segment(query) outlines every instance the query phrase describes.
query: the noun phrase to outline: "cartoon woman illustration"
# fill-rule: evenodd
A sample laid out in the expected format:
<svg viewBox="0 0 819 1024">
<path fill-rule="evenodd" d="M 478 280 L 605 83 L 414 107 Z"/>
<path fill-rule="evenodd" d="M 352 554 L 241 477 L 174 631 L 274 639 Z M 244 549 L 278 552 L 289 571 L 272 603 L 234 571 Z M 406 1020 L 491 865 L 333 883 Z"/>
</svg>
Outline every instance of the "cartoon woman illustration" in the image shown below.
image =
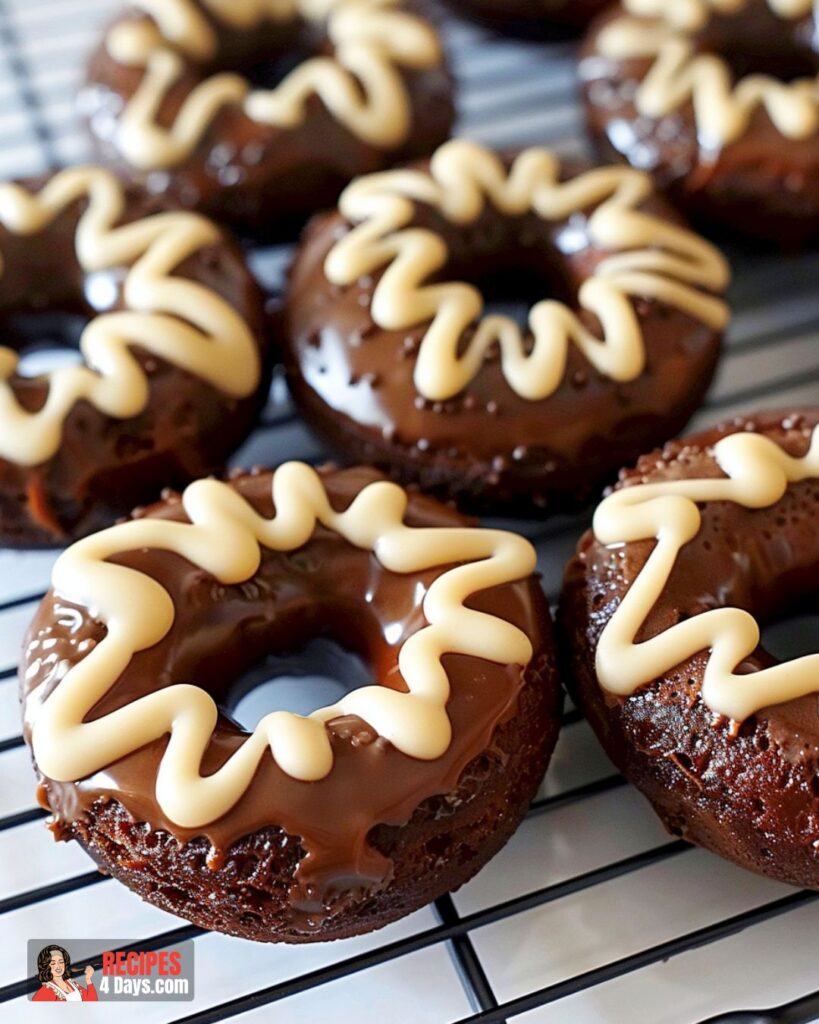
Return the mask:
<svg viewBox="0 0 819 1024">
<path fill-rule="evenodd" d="M 70 957 L 66 949 L 56 944 L 52 944 L 42 949 L 38 955 L 38 977 L 43 984 L 33 997 L 33 1001 L 64 1001 L 69 1002 L 98 1001 L 98 996 L 92 981 L 94 969 L 90 964 L 85 967 L 86 988 L 82 987 L 70 979 L 71 965 Z"/>
</svg>

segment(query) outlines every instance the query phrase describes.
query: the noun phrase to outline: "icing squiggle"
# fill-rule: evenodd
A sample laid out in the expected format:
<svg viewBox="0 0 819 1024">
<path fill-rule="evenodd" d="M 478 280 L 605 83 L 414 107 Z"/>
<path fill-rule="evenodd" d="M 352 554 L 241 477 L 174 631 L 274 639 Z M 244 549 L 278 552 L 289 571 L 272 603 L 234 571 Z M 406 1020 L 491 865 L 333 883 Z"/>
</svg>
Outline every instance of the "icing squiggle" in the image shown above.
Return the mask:
<svg viewBox="0 0 819 1024">
<path fill-rule="evenodd" d="M 68 207 L 87 196 L 88 205 L 78 221 L 75 250 L 81 267 L 88 273 L 121 266 L 129 267 L 123 288 L 126 310 L 99 315 L 85 327 L 79 344 L 86 364 L 60 368 L 48 375 L 49 389 L 44 406 L 32 413 L 19 404 L 10 382 L 20 359 L 13 350 L 0 346 L 0 457 L 28 467 L 48 460 L 59 449 L 65 417 L 78 401 L 86 400 L 107 415 L 120 419 L 136 416 L 147 406 L 150 383 L 129 348 L 136 345 L 199 377 L 223 393 L 236 398 L 249 395 L 258 384 L 261 372 L 256 344 L 246 323 L 221 296 L 195 281 L 173 275 L 172 270 L 203 247 L 217 243 L 221 237 L 218 227 L 203 218 L 188 212 L 163 213 L 117 227 L 126 205 L 122 186 L 113 175 L 96 167 L 80 167 L 59 172 L 35 196 L 17 184 L 0 184 L 0 223 L 16 235 L 33 235 L 43 231 Z"/>
<path fill-rule="evenodd" d="M 289 463 L 276 470 L 271 488 L 277 515 L 265 520 L 230 485 L 205 479 L 189 485 L 182 498 L 190 524 L 147 518 L 118 525 L 76 543 L 59 557 L 51 579 L 56 593 L 91 610 L 107 627 L 106 635 L 84 659 L 72 667 L 38 709 L 31 738 L 39 770 L 52 779 L 69 782 L 87 776 L 166 733 L 170 737 L 157 774 L 156 797 L 164 813 L 180 826 L 197 828 L 225 814 L 243 795 L 268 747 L 281 769 L 297 779 L 316 782 L 332 769 L 332 751 L 325 723 L 336 717 L 356 714 L 406 755 L 426 760 L 441 756 L 450 744 L 451 728 L 446 709 L 450 683 L 440 658 L 446 653 L 459 653 L 500 663 L 525 666 L 532 657 L 532 644 L 523 632 L 506 621 L 464 606 L 474 593 L 529 576 L 535 568 L 535 551 L 525 539 L 505 531 L 471 528 L 412 528 L 403 524 L 408 495 L 394 483 L 376 482 L 363 489 L 344 513 L 334 512 L 318 474 L 305 464 Z M 82 722 L 127 666 L 135 653 L 160 642 L 175 620 L 172 600 L 159 583 L 141 572 L 107 561 L 114 555 L 144 547 L 173 552 L 201 567 L 226 585 L 250 579 L 260 565 L 261 547 L 290 552 L 307 543 L 319 522 L 358 547 L 371 550 L 386 569 L 402 574 L 460 563 L 439 576 L 428 588 L 422 608 L 428 624 L 406 640 L 399 653 L 399 666 L 407 693 L 376 685 L 362 687 L 308 717 L 280 711 L 266 715 L 246 741 L 217 772 L 201 777 L 200 763 L 216 723 L 217 705 L 203 689 L 187 683 L 161 688 L 95 720 Z"/>
<path fill-rule="evenodd" d="M 418 352 L 414 380 L 419 393 L 430 400 L 445 400 L 460 392 L 479 372 L 489 348 L 498 342 L 505 379 L 521 397 L 533 401 L 549 397 L 561 384 L 571 342 L 602 373 L 617 381 L 632 381 L 644 371 L 645 358 L 642 330 L 631 298 L 653 298 L 680 309 L 718 330 L 728 319 L 727 305 L 711 293 L 725 288 L 729 272 L 723 256 L 705 241 L 685 229 L 636 209 L 652 192 L 651 180 L 643 173 L 622 167 L 598 168 L 561 183 L 559 160 L 543 148 L 523 151 L 508 172 L 497 155 L 476 144 L 460 140 L 447 143 L 432 156 L 430 171 L 398 170 L 367 176 L 352 183 L 341 196 L 340 211 L 356 226 L 329 250 L 324 273 L 335 284 L 346 285 L 386 267 L 375 289 L 371 306 L 372 319 L 385 330 L 405 330 L 430 321 Z M 428 204 L 454 224 L 467 225 L 479 219 L 487 200 L 507 216 L 520 216 L 531 210 L 544 220 L 560 220 L 595 206 L 587 228 L 593 244 L 611 251 L 579 289 L 578 306 L 596 315 L 602 326 L 602 340 L 589 330 L 576 313 L 558 301 L 541 301 L 531 309 L 528 321 L 535 341 L 529 353 L 517 322 L 501 314 L 481 318 L 464 353 L 457 354 L 463 332 L 482 315 L 484 303 L 479 290 L 465 283 L 425 283 L 447 264 L 448 250 L 437 233 L 413 226 L 415 202 Z"/>
<path fill-rule="evenodd" d="M 680 29 L 687 31 L 698 31 L 705 27 L 713 15 L 729 16 L 741 13 L 747 5 L 748 0 L 674 0 L 673 4 L 665 0 L 623 0 L 623 5 L 627 12 L 635 17 L 660 18 Z M 767 0 L 768 6 L 781 19 L 795 20 L 809 15 L 814 5 L 814 0 Z"/>
<path fill-rule="evenodd" d="M 749 75 L 734 83 L 728 64 L 719 55 L 696 52 L 693 34 L 703 29 L 713 13 L 732 14 L 741 12 L 748 0 L 687 0 L 679 3 L 667 3 L 662 0 L 625 0 L 627 15 L 612 21 L 600 34 L 597 47 L 604 57 L 614 60 L 653 59 L 653 64 L 636 91 L 635 104 L 640 114 L 650 118 L 662 118 L 692 102 L 700 142 L 704 148 L 719 150 L 743 135 L 755 110 L 762 105 L 779 132 L 788 139 L 804 139 L 819 130 L 819 76 L 786 83 L 764 74 Z M 775 15 L 786 21 L 808 16 L 813 8 L 812 0 L 767 0 Z"/>
<path fill-rule="evenodd" d="M 119 64 L 146 69 L 143 78 L 124 110 L 116 140 L 124 155 L 135 166 L 147 170 L 172 167 L 189 158 L 224 105 L 239 104 L 253 121 L 282 128 L 295 128 L 305 120 L 307 102 L 316 95 L 338 121 L 364 142 L 383 149 L 395 148 L 407 140 L 411 126 L 410 102 L 399 68 L 422 69 L 439 66 L 443 56 L 437 35 L 430 24 L 400 8 L 401 0 L 201 0 L 201 4 L 216 19 L 232 28 L 250 30 L 266 21 L 291 22 L 301 17 L 312 22 L 325 21 L 334 56 L 315 57 L 302 62 L 272 90 L 252 90 L 249 80 L 232 73 L 216 73 L 193 87 L 182 103 L 170 127 L 162 126 L 158 115 L 169 93 L 193 62 L 210 60 L 218 51 L 218 37 L 200 8 L 190 0 L 138 0 L 137 4 L 152 20 L 128 20 L 112 28 L 107 40 L 108 52 Z"/>
<path fill-rule="evenodd" d="M 667 481 L 626 487 L 610 495 L 595 511 L 594 532 L 601 544 L 616 545 L 656 539 L 656 545 L 600 637 L 596 655 L 596 671 L 602 688 L 626 697 L 701 652 L 710 651 L 700 693 L 705 704 L 717 714 L 739 723 L 766 706 L 782 703 L 819 690 L 819 654 L 809 655 L 749 674 L 736 674 L 736 667 L 755 650 L 760 641 L 760 629 L 754 617 L 744 610 L 726 607 L 706 611 L 673 626 L 654 637 L 637 643 L 635 639 L 667 584 L 681 548 L 699 532 L 702 517 L 696 503 L 730 500 L 751 509 L 769 508 L 782 498 L 789 484 L 819 476 L 819 428 L 814 429 L 809 450 L 803 458 L 793 458 L 770 439 L 758 434 L 736 433 L 721 439 L 714 447 L 714 457 L 726 477 Z"/>
</svg>

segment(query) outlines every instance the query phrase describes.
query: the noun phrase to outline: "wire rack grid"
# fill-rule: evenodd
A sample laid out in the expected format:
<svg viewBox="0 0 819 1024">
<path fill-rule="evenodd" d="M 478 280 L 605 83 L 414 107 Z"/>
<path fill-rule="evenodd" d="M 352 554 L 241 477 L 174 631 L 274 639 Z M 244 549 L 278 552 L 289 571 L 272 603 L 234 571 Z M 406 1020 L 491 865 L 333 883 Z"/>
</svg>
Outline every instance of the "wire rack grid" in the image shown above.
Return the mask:
<svg viewBox="0 0 819 1024">
<path fill-rule="evenodd" d="M 509 845 L 465 888 L 377 934 L 333 944 L 294 948 L 259 945 L 208 933 L 145 904 L 119 884 L 98 874 L 77 845 L 54 844 L 42 826 L 45 813 L 34 804 L 31 764 L 20 734 L 15 678 L 21 636 L 48 582 L 55 554 L 0 552 L 0 926 L 5 941 L 0 966 L 0 1019 L 7 1024 L 30 1021 L 34 1012 L 25 999 L 25 941 L 32 935 L 126 937 L 148 949 L 193 937 L 197 961 L 196 998 L 191 1004 L 118 1005 L 118 1021 L 207 1023 L 214 1021 L 353 1022 L 365 1012 L 396 1024 L 620 1022 L 627 1024 L 687 1024 L 724 1013 L 723 1021 L 819 1021 L 819 972 L 815 952 L 819 921 L 819 894 L 797 891 L 746 873 L 665 835 L 645 802 L 613 771 L 580 715 L 570 709 L 552 766 L 530 813 Z M 0 0 L 0 177 L 29 175 L 89 158 L 73 109 L 84 58 L 118 0 Z M 819 402 L 819 254 L 792 259 L 734 254 L 733 322 L 721 371 L 694 426 L 703 426 L 750 407 L 783 407 Z M 571 47 L 513 43 L 461 22 L 444 23 L 460 87 L 460 134 L 497 146 L 547 143 L 566 155 L 583 153 L 584 143 L 576 102 Z M 234 462 L 275 464 L 286 457 L 318 461 L 324 455 L 298 420 L 278 380 L 261 424 Z M 547 590 L 556 597 L 562 566 L 585 523 L 562 519 L 511 524 L 535 541 Z M 290 250 L 282 246 L 251 251 L 253 267 L 271 296 L 279 291 Z M 736 1017 L 737 1008 L 778 1006 L 777 1010 Z"/>
</svg>

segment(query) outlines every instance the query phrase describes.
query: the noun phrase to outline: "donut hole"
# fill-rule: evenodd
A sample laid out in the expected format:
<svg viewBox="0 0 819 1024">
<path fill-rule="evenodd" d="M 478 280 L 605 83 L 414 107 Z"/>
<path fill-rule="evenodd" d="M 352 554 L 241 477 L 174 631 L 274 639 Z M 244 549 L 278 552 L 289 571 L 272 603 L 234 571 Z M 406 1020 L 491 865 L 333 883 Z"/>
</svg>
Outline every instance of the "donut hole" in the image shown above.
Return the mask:
<svg viewBox="0 0 819 1024">
<path fill-rule="evenodd" d="M 785 661 L 816 654 L 819 649 L 819 600 L 815 600 L 813 609 L 806 613 L 802 610 L 798 613 L 777 618 L 762 627 L 762 647 L 779 661 Z"/>
<path fill-rule="evenodd" d="M 763 12 L 764 26 L 755 18 L 714 18 L 711 24 L 698 40 L 699 52 L 717 54 L 728 64 L 735 81 L 750 75 L 766 75 L 787 84 L 798 79 L 815 77 L 819 72 L 819 56 L 812 46 L 810 24 L 806 22 L 796 26 L 789 25 L 768 12 Z"/>
<path fill-rule="evenodd" d="M 353 547 L 332 531 L 319 528 L 306 546 L 291 552 L 265 551 L 257 574 L 243 583 L 222 588 L 205 572 L 181 593 L 170 585 L 179 613 L 175 623 L 171 656 L 159 667 L 134 658 L 134 672 L 153 676 L 160 671 L 169 682 L 195 683 L 213 698 L 230 732 L 253 733 L 262 718 L 274 711 L 290 711 L 304 715 L 339 701 L 347 693 L 369 684 L 407 690 L 396 661 L 404 641 L 424 624 L 418 605 L 424 592 L 417 589 L 418 578 L 374 573 L 372 553 Z M 378 610 L 382 601 L 391 601 L 388 620 L 382 620 Z M 272 513 L 263 503 L 264 515 Z"/>
<path fill-rule="evenodd" d="M 812 78 L 819 74 L 819 59 L 808 49 L 795 49 L 779 52 L 772 50 L 757 49 L 754 53 L 740 48 L 718 51 L 729 67 L 735 81 L 753 75 L 764 75 L 785 83 L 791 83 L 799 79 Z"/>
<path fill-rule="evenodd" d="M 514 320 L 525 334 L 532 307 L 543 300 L 555 300 L 576 308 L 578 284 L 582 277 L 580 269 L 574 266 L 571 254 L 582 238 L 582 247 L 588 246 L 587 219 L 581 213 L 558 233 L 555 225 L 532 215 L 515 218 L 504 218 L 494 210 L 488 210 L 481 223 L 459 230 L 452 224 L 432 224 L 432 229 L 446 239 L 450 257 L 433 281 L 461 281 L 471 284 L 480 291 L 484 302 L 484 315 L 504 315 Z"/>
<path fill-rule="evenodd" d="M 267 52 L 254 55 L 249 63 L 241 67 L 241 75 L 247 79 L 253 89 L 270 90 L 275 88 L 298 66 L 316 55 L 319 45 L 310 46 L 303 33 L 299 33 L 289 47 L 271 52 L 270 47 L 266 48 Z"/>
<path fill-rule="evenodd" d="M 311 54 L 305 51 L 292 52 L 267 56 L 254 62 L 250 67 L 243 68 L 242 74 L 250 83 L 254 90 L 271 90 L 277 86 L 299 65 L 309 58 Z"/>
<path fill-rule="evenodd" d="M 460 279 L 467 280 L 481 291 L 484 301 L 484 315 L 502 315 L 514 320 L 525 333 L 529 327 L 529 315 L 532 308 L 539 301 L 553 299 L 573 304 L 574 297 L 567 281 L 551 268 L 539 272 L 532 267 L 522 264 L 518 266 L 512 264 L 499 267 L 482 274 L 469 273 L 457 275 Z"/>
<path fill-rule="evenodd" d="M 326 34 L 319 25 L 297 17 L 289 21 L 267 21 L 249 31 L 232 29 L 222 25 L 218 25 L 219 53 L 204 69 L 203 78 L 222 72 L 239 73 L 254 89 L 267 90 L 275 88 L 298 66 L 312 57 L 331 52 L 332 48 Z"/>
<path fill-rule="evenodd" d="M 62 237 L 55 234 L 53 247 L 46 238 L 32 255 L 31 265 L 9 266 L 0 285 L 0 344 L 15 351 L 19 357 L 16 375 L 28 380 L 39 378 L 61 368 L 80 364 L 84 360 L 79 348 L 82 335 L 89 322 L 97 316 L 121 306 L 122 273 L 111 271 L 82 274 L 73 253 L 65 251 Z"/>
<path fill-rule="evenodd" d="M 360 655 L 328 637 L 318 637 L 309 641 L 302 648 L 289 652 L 271 654 L 245 671 L 230 687 L 225 702 L 225 709 L 244 730 L 253 731 L 260 720 L 272 711 L 283 710 L 305 716 L 322 707 L 334 704 L 351 691 L 374 682 L 369 666 Z"/>
<path fill-rule="evenodd" d="M 3 344 L 15 350 L 19 355 L 17 370 L 19 376 L 33 378 L 48 374 L 62 367 L 77 365 L 83 361 L 79 348 L 80 339 L 90 317 L 76 311 L 26 311 L 10 314 L 4 318 L 0 330 Z"/>
</svg>

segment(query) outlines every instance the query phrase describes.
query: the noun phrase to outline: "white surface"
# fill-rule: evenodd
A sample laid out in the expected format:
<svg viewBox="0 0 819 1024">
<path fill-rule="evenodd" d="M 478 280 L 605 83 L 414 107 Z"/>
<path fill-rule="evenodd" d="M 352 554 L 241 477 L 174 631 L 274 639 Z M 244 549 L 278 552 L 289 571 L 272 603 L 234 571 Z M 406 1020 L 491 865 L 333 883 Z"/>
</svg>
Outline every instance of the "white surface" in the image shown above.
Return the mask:
<svg viewBox="0 0 819 1024">
<path fill-rule="evenodd" d="M 744 872 L 700 850 L 690 850 L 667 861 L 563 899 L 546 904 L 474 932 L 473 941 L 498 999 L 502 1002 L 555 983 L 621 957 L 786 895 L 790 890 L 778 884 Z M 621 818 L 621 829 L 626 832 L 634 826 L 630 817 Z M 539 872 L 532 870 L 532 881 L 539 877 Z"/>
<path fill-rule="evenodd" d="M 778 898 L 789 891 L 693 850 L 665 857 L 670 843 L 643 800 L 626 786 L 603 788 L 612 770 L 583 722 L 566 726 L 537 806 L 507 848 L 452 900 L 458 913 L 474 921 L 470 940 L 497 1002 L 509 1001 Z M 431 907 L 375 935 L 320 947 L 286 948 L 256 945 L 218 935 L 197 937 L 197 997 L 194 1004 L 117 1006 L 115 1019 L 161 1024 L 295 978 L 304 991 L 237 1016 L 236 1020 L 353 1024 L 369 1017 L 397 1024 L 441 1024 L 467 1017 L 480 1007 L 442 932 L 438 912 Z M 724 1010 L 780 1004 L 819 987 L 815 953 L 819 906 L 812 903 L 713 944 L 600 984 L 510 1019 L 528 1024 L 687 1024 Z M 117 7 L 117 0 L 5 0 L 0 13 L 0 176 L 44 171 L 49 159 L 81 161 L 88 151 L 73 119 L 73 97 L 83 54 L 96 40 L 96 23 Z M 757 255 L 739 259 L 732 297 L 736 311 L 727 353 L 707 405 L 694 421 L 700 427 L 748 406 L 819 402 L 819 254 L 796 260 Z M 0 917 L 4 942 L 0 986 L 24 977 L 26 937 L 37 934 L 140 938 L 178 927 L 179 920 L 146 905 L 111 880 L 45 899 L 35 891 L 86 874 L 93 864 L 77 847 L 55 844 L 39 819 L 0 831 L 0 900 L 29 899 Z M 569 154 L 583 151 L 574 94 L 570 48 L 515 44 L 457 25 L 448 34 L 462 88 L 460 133 L 501 146 L 546 142 Z M 45 590 L 54 554 L 0 552 L 0 673 L 12 667 L 36 598 Z M 284 458 L 319 458 L 322 452 L 290 412 L 280 386 L 262 427 L 235 458 L 240 463 L 273 463 Z M 538 543 L 546 590 L 554 597 L 559 591 L 561 569 L 583 524 L 559 521 L 514 524 Z M 0 818 L 33 808 L 33 777 L 26 748 L 0 751 Z M 547 889 L 653 849 L 661 851 L 654 864 L 572 894 L 554 897 Z M 16 681 L 0 680 L 0 741 L 18 734 Z M 266 285 L 275 287 L 287 262 L 285 249 L 253 253 L 252 263 Z M 27 1024 L 35 1017 L 30 1005 L 19 999 L 0 1007 L 2 1024 Z M 314 972 L 345 962 L 343 976 L 315 988 Z M 111 1021 L 110 1008 L 85 1006 L 82 1014 Z M 21 72 L 29 83 L 35 104 L 32 111 L 21 89 Z M 429 933 L 420 950 L 407 952 L 402 944 Z M 586 786 L 578 798 L 554 799 Z M 371 961 L 386 946 L 382 962 Z"/>
<path fill-rule="evenodd" d="M 645 800 L 631 788 L 625 787 L 611 793 L 598 795 L 544 814 L 534 814 L 524 822 L 510 842 L 478 876 L 453 897 L 458 911 L 465 915 L 565 880 L 662 845 L 670 841 Z M 518 924 L 518 917 L 503 924 L 514 930 Z"/>
<path fill-rule="evenodd" d="M 395 1024 L 437 1024 L 441 1021 L 458 1019 L 469 1015 L 471 1009 L 454 969 L 443 949 L 433 947 L 404 957 L 400 962 L 388 962 L 356 975 L 326 984 L 321 989 L 317 1006 L 317 993 L 309 991 L 284 999 L 273 1007 L 267 1006 L 235 1016 L 234 1020 L 243 1024 L 266 1024 L 275 1016 L 289 1024 L 316 1024 L 318 1012 L 323 1020 L 342 1021 L 356 1024 L 363 1019 L 382 1020 Z M 431 991 L 435 993 L 434 1002 L 423 995 Z"/>
<path fill-rule="evenodd" d="M 819 906 L 813 905 L 772 920 L 708 947 L 690 952 L 550 1005 L 523 1014 L 515 1019 L 518 1024 L 598 1024 L 602 1021 L 626 1021 L 630 1024 L 677 1024 L 681 1021 L 693 1021 L 741 1007 L 760 1009 L 760 993 L 764 993 L 764 1005 L 780 1005 L 804 994 L 804 979 L 816 977 L 816 937 L 819 930 Z"/>
</svg>

